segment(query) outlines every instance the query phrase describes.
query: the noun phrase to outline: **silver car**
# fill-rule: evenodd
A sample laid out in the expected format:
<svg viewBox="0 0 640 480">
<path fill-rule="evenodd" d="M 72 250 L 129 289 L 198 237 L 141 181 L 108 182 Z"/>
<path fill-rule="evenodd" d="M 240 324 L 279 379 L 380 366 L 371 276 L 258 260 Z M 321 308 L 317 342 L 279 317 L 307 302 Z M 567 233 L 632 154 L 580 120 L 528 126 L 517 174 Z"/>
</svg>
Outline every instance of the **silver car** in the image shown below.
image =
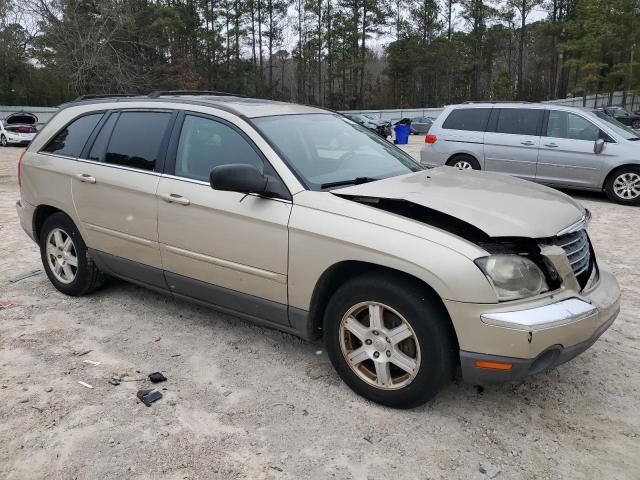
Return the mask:
<svg viewBox="0 0 640 480">
<path fill-rule="evenodd" d="M 611 200 L 622 204 L 635 205 L 640 204 L 640 134 L 625 126 L 604 113 L 580 108 L 542 104 L 516 103 L 477 103 L 448 106 L 436 120 L 425 138 L 425 144 L 421 151 L 421 165 L 428 167 L 447 165 L 463 169 L 476 169 L 508 174 L 556 187 L 604 191 Z"/>
</svg>

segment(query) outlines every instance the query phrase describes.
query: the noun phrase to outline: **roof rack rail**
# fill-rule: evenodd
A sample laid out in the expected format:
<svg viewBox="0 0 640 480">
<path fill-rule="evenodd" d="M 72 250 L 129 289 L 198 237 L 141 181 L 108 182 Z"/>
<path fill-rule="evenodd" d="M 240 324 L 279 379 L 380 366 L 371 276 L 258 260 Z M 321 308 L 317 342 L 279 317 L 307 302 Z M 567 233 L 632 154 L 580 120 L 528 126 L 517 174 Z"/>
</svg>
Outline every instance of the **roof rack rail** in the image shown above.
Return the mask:
<svg viewBox="0 0 640 480">
<path fill-rule="evenodd" d="M 94 94 L 82 95 L 73 100 L 74 102 L 91 99 L 113 98 L 128 97 L 135 97 L 140 95 L 136 93 L 131 93 L 129 94 Z"/>
<path fill-rule="evenodd" d="M 246 96 L 239 94 L 227 92 L 211 90 L 157 90 L 148 94 L 148 98 L 157 98 L 161 96 L 168 95 L 204 95 L 227 96 L 234 96 L 244 98 L 246 98 Z"/>
<path fill-rule="evenodd" d="M 508 103 L 518 103 L 527 104 L 532 102 L 526 101 L 522 101 L 494 100 L 485 100 L 483 101 L 466 101 L 462 103 L 465 104 L 476 104 L 489 103 L 493 104 Z"/>
</svg>

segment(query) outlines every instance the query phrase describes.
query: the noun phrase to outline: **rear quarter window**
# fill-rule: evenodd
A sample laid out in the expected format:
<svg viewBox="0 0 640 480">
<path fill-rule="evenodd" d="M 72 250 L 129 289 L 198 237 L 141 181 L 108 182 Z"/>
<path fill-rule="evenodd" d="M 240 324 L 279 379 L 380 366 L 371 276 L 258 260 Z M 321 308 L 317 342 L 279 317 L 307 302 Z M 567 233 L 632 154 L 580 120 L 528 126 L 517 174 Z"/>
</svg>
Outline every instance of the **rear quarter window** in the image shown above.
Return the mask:
<svg viewBox="0 0 640 480">
<path fill-rule="evenodd" d="M 58 133 L 47 145 L 42 151 L 44 152 L 73 157 L 78 157 L 89 137 L 103 116 L 102 112 L 94 114 L 89 114 L 78 118 L 70 123 Z"/>
<path fill-rule="evenodd" d="M 459 108 L 452 111 L 444 122 L 441 128 L 450 129 L 472 131 L 485 131 L 491 110 L 491 108 Z"/>
</svg>

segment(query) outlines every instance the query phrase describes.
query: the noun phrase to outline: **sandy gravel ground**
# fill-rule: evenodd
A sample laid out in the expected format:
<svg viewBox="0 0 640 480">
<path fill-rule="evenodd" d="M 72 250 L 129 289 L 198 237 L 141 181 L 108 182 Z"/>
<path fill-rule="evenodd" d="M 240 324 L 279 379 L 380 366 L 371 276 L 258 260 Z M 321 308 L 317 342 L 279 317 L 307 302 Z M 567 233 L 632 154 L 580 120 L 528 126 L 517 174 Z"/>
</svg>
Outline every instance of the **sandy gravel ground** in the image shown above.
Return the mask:
<svg viewBox="0 0 640 480">
<path fill-rule="evenodd" d="M 640 209 L 613 205 L 598 195 L 577 195 L 594 213 L 591 233 L 599 258 L 611 264 L 625 292 L 620 318 L 587 353 L 553 371 L 516 383 L 492 387 L 480 392 L 468 385 L 453 382 L 431 404 L 412 411 L 395 411 L 374 405 L 356 396 L 337 378 L 320 346 L 117 281 L 88 298 L 68 298 L 54 290 L 43 273 L 10 285 L 9 279 L 41 267 L 38 250 L 19 227 L 14 206 L 19 194 L 15 175 L 18 149 L 0 149 L 0 298 L 19 305 L 0 311 L 0 478 L 5 479 L 364 479 L 486 479 L 478 464 L 490 464 L 502 479 L 640 479 L 640 278 Z M 147 381 L 130 381 L 114 387 L 106 382 L 112 374 L 127 374 L 134 380 L 158 369 L 168 377 L 162 399 L 149 408 L 136 401 L 136 391 L 148 385 Z M 416 136 L 412 149 L 417 152 L 422 138 Z M 93 385 L 93 389 L 82 387 L 78 380 Z"/>
</svg>

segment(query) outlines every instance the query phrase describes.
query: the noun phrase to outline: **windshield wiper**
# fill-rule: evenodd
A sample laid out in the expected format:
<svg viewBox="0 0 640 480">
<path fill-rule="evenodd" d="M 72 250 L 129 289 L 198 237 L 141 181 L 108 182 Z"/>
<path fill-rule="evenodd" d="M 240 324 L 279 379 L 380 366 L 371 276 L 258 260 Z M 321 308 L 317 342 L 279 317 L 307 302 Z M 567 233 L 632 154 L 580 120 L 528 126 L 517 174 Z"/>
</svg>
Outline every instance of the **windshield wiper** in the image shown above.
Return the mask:
<svg viewBox="0 0 640 480">
<path fill-rule="evenodd" d="M 627 140 L 632 141 L 639 141 L 640 139 L 640 137 L 630 137 L 632 138 L 627 138 Z"/>
<path fill-rule="evenodd" d="M 368 177 L 356 177 L 356 178 L 348 180 L 339 181 L 320 184 L 320 188 L 323 189 L 341 186 L 362 184 L 378 180 L 379 179 Z"/>
</svg>

